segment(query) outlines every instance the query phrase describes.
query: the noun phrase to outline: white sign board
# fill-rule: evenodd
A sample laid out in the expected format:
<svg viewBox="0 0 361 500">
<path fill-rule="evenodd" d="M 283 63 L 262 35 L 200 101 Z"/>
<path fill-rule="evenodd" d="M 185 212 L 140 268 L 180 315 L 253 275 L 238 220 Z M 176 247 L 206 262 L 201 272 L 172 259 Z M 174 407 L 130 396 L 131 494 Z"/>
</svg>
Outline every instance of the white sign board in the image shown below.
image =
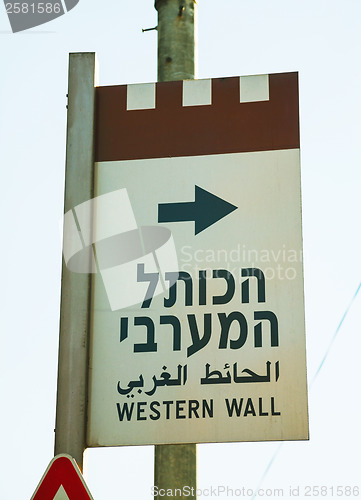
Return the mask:
<svg viewBox="0 0 361 500">
<path fill-rule="evenodd" d="M 238 93 L 236 112 L 247 118 L 254 109 L 256 123 L 242 122 L 234 135 L 241 147 L 227 142 L 222 153 L 222 134 L 208 137 L 210 145 L 193 154 L 192 144 L 167 155 L 162 148 L 140 153 L 133 158 L 122 153 L 103 154 L 100 136 L 96 168 L 96 197 L 89 203 L 96 214 L 95 232 L 92 238 L 96 271 L 94 275 L 90 375 L 88 446 L 97 446 L 308 439 L 304 316 L 298 115 L 287 116 L 290 99 L 294 100 L 295 73 L 202 82 L 199 104 L 188 97 L 178 104 L 174 120 L 182 120 L 182 113 L 191 112 L 200 118 L 199 143 L 206 145 L 202 132 L 215 112 L 217 127 L 226 127 L 224 138 L 233 134 L 226 128 L 237 126 L 232 109 L 222 97 L 222 85 L 234 84 Z M 119 101 L 112 94 L 113 110 L 119 103 L 121 128 L 127 119 L 132 135 L 137 123 L 158 118 L 169 95 L 179 91 L 180 81 L 155 86 L 156 97 L 147 108 L 146 97 L 150 91 L 146 85 L 141 111 L 129 96 L 143 95 L 139 86 L 119 87 Z M 281 121 L 264 144 L 257 146 L 257 132 L 262 135 L 262 127 L 269 128 L 270 114 L 282 107 L 275 119 Z M 140 151 L 146 141 L 153 147 L 151 135 L 138 124 Z M 289 121 L 296 122 L 294 138 L 280 139 L 280 128 L 290 129 Z M 242 142 L 242 127 L 254 129 L 247 138 Z M 119 133 L 120 148 L 126 148 L 129 141 Z M 99 107 L 109 98 L 105 92 L 99 95 Z M 81 209 L 77 209 L 78 220 L 81 229 Z M 178 140 L 187 142 L 187 137 L 178 136 Z M 100 111 L 100 127 L 105 115 Z M 155 133 L 161 133 L 155 122 Z M 227 99 L 235 96 L 227 91 Z"/>
</svg>

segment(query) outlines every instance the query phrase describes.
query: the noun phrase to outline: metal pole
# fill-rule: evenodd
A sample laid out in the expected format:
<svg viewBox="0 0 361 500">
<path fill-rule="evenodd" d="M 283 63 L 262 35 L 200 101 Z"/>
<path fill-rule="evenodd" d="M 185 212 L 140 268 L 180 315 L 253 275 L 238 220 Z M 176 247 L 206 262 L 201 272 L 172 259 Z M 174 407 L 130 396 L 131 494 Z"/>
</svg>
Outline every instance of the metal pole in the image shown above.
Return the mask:
<svg viewBox="0 0 361 500">
<path fill-rule="evenodd" d="M 90 323 L 91 274 L 80 274 L 69 271 L 64 262 L 62 273 L 58 374 L 55 443 L 55 454 L 66 453 L 74 457 L 81 470 L 83 469 L 83 455 L 86 445 L 86 425 L 89 327 Z M 68 105 L 65 192 L 64 208 L 66 213 L 81 203 L 93 199 L 94 153 L 94 124 L 96 69 L 95 53 L 76 53 L 69 55 Z M 91 213 L 89 216 L 88 226 L 90 234 L 92 229 Z"/>
<path fill-rule="evenodd" d="M 197 24 L 197 4 L 195 0 L 155 0 L 155 7 L 158 12 L 158 81 L 169 81 L 189 79 L 194 79 L 196 75 L 196 50 L 197 36 L 196 32 Z"/>
<path fill-rule="evenodd" d="M 196 23 L 197 5 L 195 0 L 155 0 L 155 7 L 158 13 L 158 81 L 169 81 L 189 79 L 194 79 L 196 74 Z M 155 485 L 158 489 L 171 490 L 179 489 L 183 494 L 178 498 L 196 498 L 196 444 L 181 444 L 177 445 L 155 445 Z M 186 485 L 190 490 L 182 490 Z"/>
</svg>

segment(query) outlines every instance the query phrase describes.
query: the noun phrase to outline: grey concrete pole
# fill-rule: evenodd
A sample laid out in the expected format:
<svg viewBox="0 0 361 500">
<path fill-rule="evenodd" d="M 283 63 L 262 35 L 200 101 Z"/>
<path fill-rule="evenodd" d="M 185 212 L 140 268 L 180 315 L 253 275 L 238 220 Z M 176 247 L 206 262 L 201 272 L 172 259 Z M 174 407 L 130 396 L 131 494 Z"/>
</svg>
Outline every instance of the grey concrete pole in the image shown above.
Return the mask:
<svg viewBox="0 0 361 500">
<path fill-rule="evenodd" d="M 169 81 L 189 79 L 194 79 L 196 74 L 196 53 L 197 5 L 195 0 L 155 0 L 155 7 L 158 12 L 158 81 Z M 177 498 L 183 499 L 196 498 L 196 444 L 181 444 L 177 445 L 155 445 L 155 485 L 160 489 L 179 489 L 183 494 Z M 184 486 L 190 489 L 183 490 Z"/>
<path fill-rule="evenodd" d="M 64 262 L 62 273 L 58 374 L 55 441 L 55 455 L 65 453 L 74 457 L 81 470 L 83 469 L 83 455 L 86 445 L 86 425 L 88 362 L 88 350 L 90 323 L 91 275 L 75 273 L 68 270 Z M 70 53 L 69 62 L 68 104 L 65 191 L 64 209 L 66 213 L 81 203 L 93 199 L 94 153 L 94 124 L 96 69 L 95 53 Z M 92 227 L 91 213 L 87 225 L 90 232 Z"/>
<path fill-rule="evenodd" d="M 177 498 L 184 499 L 196 499 L 196 477 L 197 473 L 196 464 L 196 444 L 180 444 L 176 445 L 155 445 L 155 485 L 160 489 L 172 489 L 175 496 L 174 489 L 178 489 L 182 494 L 177 493 Z"/>
<path fill-rule="evenodd" d="M 197 31 L 197 4 L 195 0 L 155 0 L 155 7 L 158 13 L 158 81 L 169 81 L 189 79 L 193 79 L 196 77 Z"/>
</svg>

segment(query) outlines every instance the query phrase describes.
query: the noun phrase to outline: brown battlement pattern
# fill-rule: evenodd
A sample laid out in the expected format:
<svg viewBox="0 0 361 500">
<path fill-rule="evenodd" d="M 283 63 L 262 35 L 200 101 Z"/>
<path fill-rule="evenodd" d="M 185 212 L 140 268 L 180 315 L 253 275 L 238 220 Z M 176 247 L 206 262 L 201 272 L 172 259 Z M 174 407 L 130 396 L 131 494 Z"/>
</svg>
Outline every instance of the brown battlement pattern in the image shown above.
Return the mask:
<svg viewBox="0 0 361 500">
<path fill-rule="evenodd" d="M 240 102 L 240 78 L 236 77 L 212 79 L 211 90 L 212 105 L 182 106 L 183 81 L 156 83 L 156 107 L 152 109 L 127 110 L 127 85 L 98 87 L 96 91 L 96 119 L 95 162 L 107 161 L 232 153 L 239 152 L 249 152 L 299 148 L 298 73 L 269 74 L 269 100 L 256 102 Z"/>
</svg>

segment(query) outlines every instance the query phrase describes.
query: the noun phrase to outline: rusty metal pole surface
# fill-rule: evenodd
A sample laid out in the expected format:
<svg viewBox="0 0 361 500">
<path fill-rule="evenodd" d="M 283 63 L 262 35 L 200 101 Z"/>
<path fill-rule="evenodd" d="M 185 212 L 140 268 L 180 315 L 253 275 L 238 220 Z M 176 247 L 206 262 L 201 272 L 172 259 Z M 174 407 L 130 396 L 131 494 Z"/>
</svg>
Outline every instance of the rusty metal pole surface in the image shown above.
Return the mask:
<svg viewBox="0 0 361 500">
<path fill-rule="evenodd" d="M 194 79 L 196 75 L 196 50 L 197 38 L 196 34 L 197 24 L 197 5 L 195 0 L 155 0 L 155 7 L 158 12 L 158 81 L 171 81 L 189 79 Z"/>
<path fill-rule="evenodd" d="M 88 353 L 90 318 L 91 274 L 70 272 L 64 262 L 62 273 L 60 326 L 55 440 L 55 455 L 65 453 L 74 457 L 81 470 L 83 469 L 83 454 L 86 444 Z M 70 211 L 76 206 L 93 198 L 94 154 L 94 123 L 96 72 L 96 53 L 74 53 L 69 55 L 68 107 L 64 213 Z M 87 223 L 89 231 L 92 232 L 92 221 L 90 215 Z M 70 236 L 64 234 L 64 240 Z"/>
<path fill-rule="evenodd" d="M 197 3 L 193 0 L 155 0 L 155 7 L 158 13 L 158 81 L 172 81 L 188 79 L 194 79 L 196 74 L 196 29 Z M 177 497 L 184 499 L 196 498 L 196 444 L 181 444 L 177 445 L 155 445 L 155 486 L 160 490 L 179 490 L 182 495 Z"/>
</svg>

